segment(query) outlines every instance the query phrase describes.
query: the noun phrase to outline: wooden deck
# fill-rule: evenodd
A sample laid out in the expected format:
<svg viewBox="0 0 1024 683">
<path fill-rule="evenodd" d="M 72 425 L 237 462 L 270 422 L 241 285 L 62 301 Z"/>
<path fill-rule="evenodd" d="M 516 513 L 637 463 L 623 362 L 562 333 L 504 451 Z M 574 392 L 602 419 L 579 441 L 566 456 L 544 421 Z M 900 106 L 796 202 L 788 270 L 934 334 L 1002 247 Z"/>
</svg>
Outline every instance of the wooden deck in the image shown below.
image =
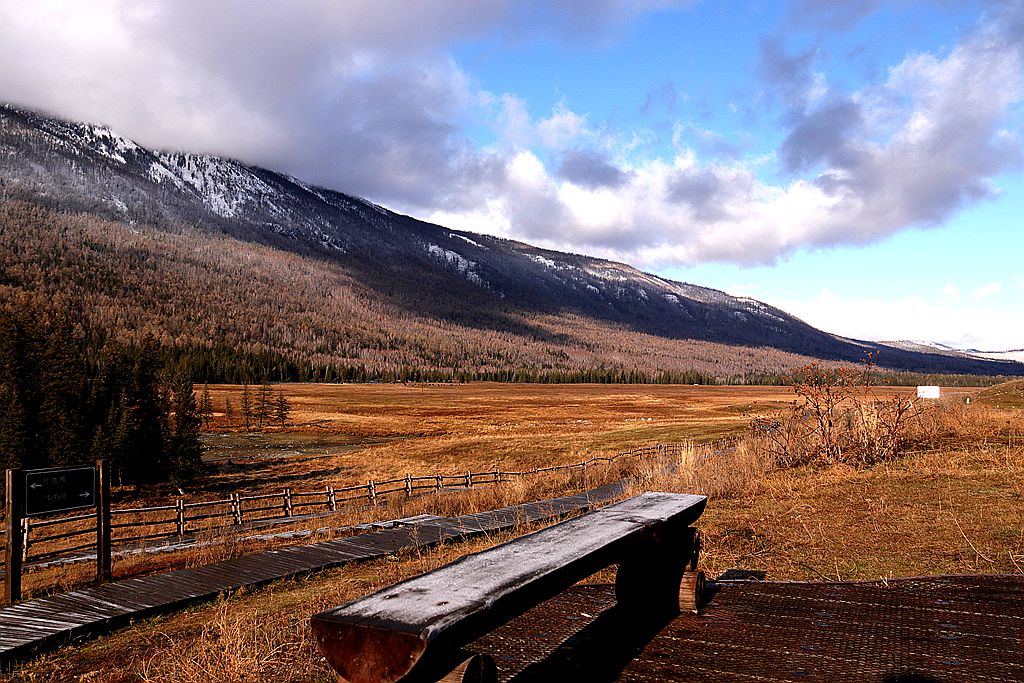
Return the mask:
<svg viewBox="0 0 1024 683">
<path fill-rule="evenodd" d="M 768 582 L 724 581 L 711 584 L 704 613 L 645 619 L 616 611 L 614 585 L 577 585 L 466 647 L 468 651 L 491 654 L 498 663 L 499 681 L 521 683 L 551 681 L 629 681 L 637 683 L 691 682 L 808 681 L 864 683 L 953 683 L 961 681 L 1024 682 L 1024 575 L 972 575 L 923 577 L 859 582 Z"/>
<path fill-rule="evenodd" d="M 252 587 L 340 566 L 350 562 L 375 559 L 406 549 L 431 547 L 443 541 L 462 540 L 484 533 L 506 530 L 519 524 L 549 521 L 587 510 L 616 498 L 624 490 L 624 483 L 620 482 L 579 494 L 452 518 L 434 517 L 356 536 L 251 555 L 207 566 L 120 580 L 64 594 L 28 601 L 0 610 L 0 665 L 7 666 L 12 662 L 77 638 L 96 635 L 140 617 L 169 612 L 192 603 L 212 599 L 245 587 Z"/>
</svg>

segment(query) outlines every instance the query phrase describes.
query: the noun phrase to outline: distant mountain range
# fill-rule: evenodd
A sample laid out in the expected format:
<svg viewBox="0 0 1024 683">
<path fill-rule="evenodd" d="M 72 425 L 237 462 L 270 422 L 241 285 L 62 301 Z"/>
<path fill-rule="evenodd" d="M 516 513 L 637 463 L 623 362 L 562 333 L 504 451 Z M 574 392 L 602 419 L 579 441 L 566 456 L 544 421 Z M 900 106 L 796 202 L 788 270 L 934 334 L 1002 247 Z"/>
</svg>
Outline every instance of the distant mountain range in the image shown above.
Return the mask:
<svg viewBox="0 0 1024 683">
<path fill-rule="evenodd" d="M 969 348 L 963 349 L 936 342 L 904 340 L 882 342 L 886 345 L 905 350 L 926 353 L 938 353 L 951 356 L 1019 362 L 1024 363 L 1024 348 L 997 351 L 993 350 L 984 350 Z"/>
<path fill-rule="evenodd" d="M 453 373 L 578 372 L 588 368 L 643 373 L 696 371 L 726 378 L 784 370 L 812 359 L 858 362 L 870 351 L 882 367 L 919 372 L 1024 374 L 1021 357 L 955 353 L 923 345 L 862 342 L 832 335 L 762 302 L 655 276 L 622 263 L 537 248 L 524 243 L 447 228 L 400 215 L 360 198 L 312 185 L 286 175 L 216 156 L 148 150 L 102 126 L 65 121 L 10 106 L 0 106 L 0 199 L 3 203 L 0 294 L 8 298 L 21 291 L 70 300 L 110 335 L 122 338 L 150 334 L 171 345 L 230 346 L 305 362 L 373 368 L 375 373 L 401 367 Z"/>
</svg>

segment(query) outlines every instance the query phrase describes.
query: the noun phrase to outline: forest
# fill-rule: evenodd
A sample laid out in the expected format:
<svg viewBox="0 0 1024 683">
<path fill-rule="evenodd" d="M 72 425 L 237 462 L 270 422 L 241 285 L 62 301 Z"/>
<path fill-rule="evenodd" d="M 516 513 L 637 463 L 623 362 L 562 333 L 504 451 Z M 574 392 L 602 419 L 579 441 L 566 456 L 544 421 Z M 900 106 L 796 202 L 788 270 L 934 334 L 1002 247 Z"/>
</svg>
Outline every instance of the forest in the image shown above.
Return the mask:
<svg viewBox="0 0 1024 683">
<path fill-rule="evenodd" d="M 137 486 L 162 482 L 185 483 L 201 473 L 200 415 L 190 373 L 165 362 L 156 342 L 149 337 L 133 347 L 111 343 L 100 349 L 89 349 L 76 325 L 61 311 L 24 300 L 0 304 L 0 468 L 32 469 L 73 465 L 106 457 L 115 484 Z"/>
</svg>

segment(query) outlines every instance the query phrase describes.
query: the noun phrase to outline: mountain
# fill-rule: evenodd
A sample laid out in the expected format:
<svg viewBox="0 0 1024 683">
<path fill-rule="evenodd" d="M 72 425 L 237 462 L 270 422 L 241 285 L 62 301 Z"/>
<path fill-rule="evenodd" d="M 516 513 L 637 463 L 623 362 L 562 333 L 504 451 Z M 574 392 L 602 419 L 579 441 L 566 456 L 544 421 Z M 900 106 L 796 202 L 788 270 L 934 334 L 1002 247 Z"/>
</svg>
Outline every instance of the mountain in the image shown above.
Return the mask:
<svg viewBox="0 0 1024 683">
<path fill-rule="evenodd" d="M 1020 362 L 1024 363 L 1024 348 L 1018 349 L 996 350 L 983 350 L 971 348 L 962 349 L 936 342 L 907 340 L 880 342 L 885 345 L 904 350 L 928 353 L 937 353 L 951 356 Z"/>
<path fill-rule="evenodd" d="M 885 368 L 926 372 L 1024 374 L 1024 365 L 855 341 L 823 332 L 778 309 L 758 301 L 645 273 L 622 263 L 537 248 L 524 243 L 444 228 L 387 210 L 364 199 L 308 184 L 284 174 L 213 156 L 148 150 L 102 126 L 65 121 L 10 106 L 0 106 L 0 199 L 3 203 L 0 292 L 7 299 L 23 292 L 67 301 L 105 335 L 133 338 L 146 333 L 174 346 L 229 346 L 306 363 L 356 365 L 380 372 L 400 366 L 450 372 L 573 371 L 598 368 L 645 373 L 693 371 L 723 377 L 782 370 L 816 359 L 858 362 L 870 351 Z"/>
</svg>

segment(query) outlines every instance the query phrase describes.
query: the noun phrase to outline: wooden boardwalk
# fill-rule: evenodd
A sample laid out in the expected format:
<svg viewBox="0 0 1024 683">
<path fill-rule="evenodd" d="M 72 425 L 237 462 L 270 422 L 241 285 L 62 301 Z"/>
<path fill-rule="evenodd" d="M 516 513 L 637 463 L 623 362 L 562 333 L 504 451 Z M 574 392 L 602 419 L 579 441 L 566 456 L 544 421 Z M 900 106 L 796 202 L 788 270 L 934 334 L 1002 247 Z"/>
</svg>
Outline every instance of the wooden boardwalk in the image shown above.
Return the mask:
<svg viewBox="0 0 1024 683">
<path fill-rule="evenodd" d="M 195 602 L 213 599 L 245 587 L 252 587 L 340 566 L 350 562 L 376 559 L 404 549 L 427 548 L 445 541 L 464 540 L 480 534 L 503 531 L 522 523 L 544 522 L 585 511 L 620 496 L 626 486 L 622 481 L 583 493 L 453 518 L 433 517 L 351 537 L 250 555 L 207 566 L 120 580 L 68 593 L 28 601 L 0 610 L 0 665 L 7 669 L 12 662 L 78 638 L 97 635 L 141 617 L 169 612 Z"/>
<path fill-rule="evenodd" d="M 1024 575 L 975 575 L 967 576 L 935 576 L 856 582 L 710 582 L 705 612 L 657 618 L 617 611 L 614 585 L 576 585 L 466 647 L 469 652 L 491 654 L 498 662 L 500 683 L 542 683 L 547 681 L 728 683 L 814 681 L 829 683 L 951 683 L 961 681 L 1024 682 Z"/>
</svg>

